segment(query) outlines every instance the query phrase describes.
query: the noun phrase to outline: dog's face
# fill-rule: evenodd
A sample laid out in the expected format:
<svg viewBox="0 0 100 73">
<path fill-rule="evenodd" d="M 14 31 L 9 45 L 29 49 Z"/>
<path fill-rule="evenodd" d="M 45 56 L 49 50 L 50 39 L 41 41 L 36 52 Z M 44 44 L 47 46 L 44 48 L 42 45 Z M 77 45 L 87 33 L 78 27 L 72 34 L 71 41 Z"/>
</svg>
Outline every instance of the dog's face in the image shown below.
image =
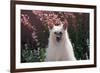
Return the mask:
<svg viewBox="0 0 100 73">
<path fill-rule="evenodd" d="M 57 26 L 53 25 L 49 30 L 50 30 L 50 35 L 53 36 L 53 40 L 58 41 L 56 42 L 61 42 L 59 41 L 63 40 L 65 34 L 66 28 L 66 26 L 65 25 L 61 23 L 61 24 Z"/>
<path fill-rule="evenodd" d="M 64 32 L 63 28 L 60 26 L 54 26 L 52 30 L 52 34 L 54 35 L 56 41 L 58 42 L 62 40 L 62 35 L 63 37 Z"/>
</svg>

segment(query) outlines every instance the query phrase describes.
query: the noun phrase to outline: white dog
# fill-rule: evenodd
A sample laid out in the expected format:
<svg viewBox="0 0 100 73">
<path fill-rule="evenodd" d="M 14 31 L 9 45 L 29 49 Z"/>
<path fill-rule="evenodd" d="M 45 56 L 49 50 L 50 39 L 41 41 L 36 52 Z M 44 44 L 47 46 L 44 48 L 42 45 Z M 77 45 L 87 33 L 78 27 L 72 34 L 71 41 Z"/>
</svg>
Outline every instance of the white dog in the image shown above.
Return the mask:
<svg viewBox="0 0 100 73">
<path fill-rule="evenodd" d="M 74 54 L 73 48 L 70 40 L 67 32 L 67 25 L 63 25 L 61 22 L 60 25 L 56 26 L 55 25 L 49 26 L 50 33 L 48 47 L 46 51 L 46 61 L 69 61 L 76 60 Z"/>
</svg>

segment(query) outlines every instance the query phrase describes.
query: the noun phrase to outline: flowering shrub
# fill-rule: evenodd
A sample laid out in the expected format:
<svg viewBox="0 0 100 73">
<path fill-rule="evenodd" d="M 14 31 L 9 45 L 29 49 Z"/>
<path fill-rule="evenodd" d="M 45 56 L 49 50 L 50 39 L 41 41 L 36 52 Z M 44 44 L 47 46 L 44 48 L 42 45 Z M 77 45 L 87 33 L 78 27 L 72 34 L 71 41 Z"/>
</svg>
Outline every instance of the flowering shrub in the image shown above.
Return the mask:
<svg viewBox="0 0 100 73">
<path fill-rule="evenodd" d="M 48 41 L 49 33 L 48 26 L 55 25 L 59 25 L 61 21 L 64 24 L 66 24 L 68 29 L 69 35 L 70 38 L 73 45 L 74 51 L 75 51 L 75 55 L 77 59 L 89 59 L 89 14 L 87 13 L 79 13 L 67 12 L 53 11 L 49 11 L 33 10 L 21 10 L 21 62 L 43 62 L 45 58 L 45 51 L 48 45 Z"/>
</svg>

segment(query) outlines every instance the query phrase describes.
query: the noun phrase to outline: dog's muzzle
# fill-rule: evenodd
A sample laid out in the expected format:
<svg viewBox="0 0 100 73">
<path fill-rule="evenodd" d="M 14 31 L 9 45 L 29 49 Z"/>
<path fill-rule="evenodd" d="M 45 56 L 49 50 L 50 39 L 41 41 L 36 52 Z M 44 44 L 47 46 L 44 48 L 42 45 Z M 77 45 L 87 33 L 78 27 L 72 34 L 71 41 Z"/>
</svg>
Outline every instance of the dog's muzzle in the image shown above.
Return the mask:
<svg viewBox="0 0 100 73">
<path fill-rule="evenodd" d="M 61 36 L 57 36 L 56 39 L 58 42 L 61 40 Z"/>
<path fill-rule="evenodd" d="M 61 40 L 62 36 L 62 32 L 54 32 L 56 36 L 56 40 L 59 42 Z"/>
</svg>

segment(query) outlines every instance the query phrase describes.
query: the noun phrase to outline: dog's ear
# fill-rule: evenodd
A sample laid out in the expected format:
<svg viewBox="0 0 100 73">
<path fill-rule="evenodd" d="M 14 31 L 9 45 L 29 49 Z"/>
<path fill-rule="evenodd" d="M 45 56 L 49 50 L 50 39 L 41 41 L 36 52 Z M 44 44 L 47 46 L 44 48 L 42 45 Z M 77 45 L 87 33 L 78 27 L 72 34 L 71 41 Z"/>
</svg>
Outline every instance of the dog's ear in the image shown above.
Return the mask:
<svg viewBox="0 0 100 73">
<path fill-rule="evenodd" d="M 67 28 L 67 24 L 63 24 L 63 29 L 66 30 Z"/>
<path fill-rule="evenodd" d="M 48 28 L 51 30 L 52 29 L 54 25 L 53 24 L 49 24 L 51 25 L 48 25 Z"/>
<path fill-rule="evenodd" d="M 69 21 L 65 20 L 63 22 L 63 29 L 66 30 L 68 26 L 68 22 Z"/>
</svg>

